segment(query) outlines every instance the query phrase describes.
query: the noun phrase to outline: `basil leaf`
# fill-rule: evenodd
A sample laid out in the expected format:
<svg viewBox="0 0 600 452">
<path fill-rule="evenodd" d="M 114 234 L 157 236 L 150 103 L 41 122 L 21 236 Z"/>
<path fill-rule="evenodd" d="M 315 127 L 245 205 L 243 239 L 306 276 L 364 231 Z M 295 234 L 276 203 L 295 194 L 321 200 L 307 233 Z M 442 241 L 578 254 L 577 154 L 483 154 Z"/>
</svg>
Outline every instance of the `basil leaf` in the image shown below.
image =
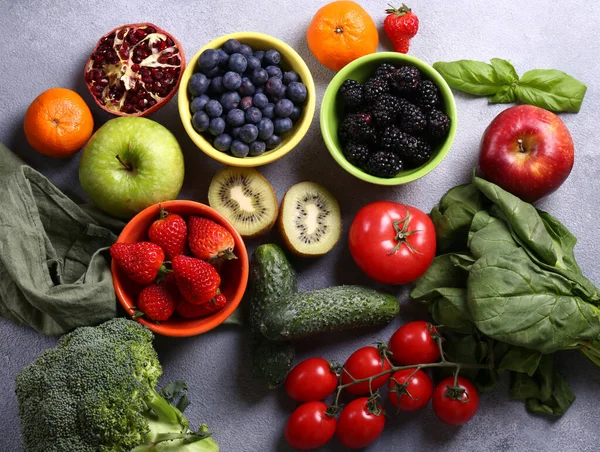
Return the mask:
<svg viewBox="0 0 600 452">
<path fill-rule="evenodd" d="M 525 73 L 518 82 L 515 91 L 517 98 L 522 102 L 540 107 L 549 110 L 558 112 L 562 111 L 575 112 L 579 111 L 585 94 L 587 89 L 586 85 L 564 72 L 552 69 L 535 69 Z"/>
<path fill-rule="evenodd" d="M 512 83 L 509 73 L 498 74 L 492 65 L 482 62 L 471 60 L 460 60 L 452 62 L 437 62 L 433 64 L 433 68 L 437 70 L 446 81 L 451 88 L 470 94 L 478 96 L 486 96 L 493 95 L 499 91 L 505 85 Z"/>
<path fill-rule="evenodd" d="M 504 83 L 512 83 L 517 82 L 519 78 L 514 67 L 508 60 L 497 58 L 492 58 L 490 61 L 491 65 L 494 69 L 500 80 L 504 81 Z"/>
<path fill-rule="evenodd" d="M 516 85 L 510 85 L 504 87 L 499 91 L 492 96 L 488 100 L 489 103 L 513 103 L 517 100 L 515 89 Z"/>
</svg>

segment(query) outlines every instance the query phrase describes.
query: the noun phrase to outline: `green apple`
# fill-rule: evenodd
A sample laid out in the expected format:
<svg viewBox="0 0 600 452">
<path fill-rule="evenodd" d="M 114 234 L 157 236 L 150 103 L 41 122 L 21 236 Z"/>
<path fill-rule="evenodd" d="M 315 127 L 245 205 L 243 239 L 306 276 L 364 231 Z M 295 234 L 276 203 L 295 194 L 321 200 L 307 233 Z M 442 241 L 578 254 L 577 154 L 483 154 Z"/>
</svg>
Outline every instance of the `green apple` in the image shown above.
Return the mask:
<svg viewBox="0 0 600 452">
<path fill-rule="evenodd" d="M 149 119 L 137 117 L 120 117 L 108 121 L 96 131 L 87 144 L 81 158 L 79 170 L 79 177 L 81 185 L 86 194 L 95 205 L 109 214 L 122 218 L 130 218 L 143 209 L 153 204 L 176 198 L 182 186 L 184 177 L 184 158 L 177 140 L 169 130 L 160 124 Z"/>
</svg>

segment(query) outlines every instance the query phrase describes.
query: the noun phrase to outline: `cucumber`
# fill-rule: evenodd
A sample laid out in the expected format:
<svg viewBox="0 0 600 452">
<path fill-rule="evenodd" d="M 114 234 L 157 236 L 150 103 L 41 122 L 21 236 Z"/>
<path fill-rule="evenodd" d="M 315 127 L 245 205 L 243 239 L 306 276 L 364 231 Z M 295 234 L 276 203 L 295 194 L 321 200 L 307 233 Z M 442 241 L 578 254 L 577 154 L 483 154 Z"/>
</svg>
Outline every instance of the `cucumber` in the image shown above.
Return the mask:
<svg viewBox="0 0 600 452">
<path fill-rule="evenodd" d="M 289 296 L 297 291 L 297 280 L 296 273 L 281 248 L 274 244 L 264 244 L 255 249 L 250 265 L 249 286 L 248 291 L 249 295 L 248 318 L 251 331 L 251 354 L 253 375 L 268 388 L 274 388 L 283 382 L 293 364 L 295 356 L 295 350 L 292 344 L 271 341 L 262 335 L 260 328 L 264 314 L 270 310 L 275 308 L 280 299 Z"/>
<path fill-rule="evenodd" d="M 293 340 L 325 332 L 334 332 L 363 327 L 384 325 L 390 322 L 399 313 L 399 303 L 395 296 L 368 288 L 359 286 L 337 286 L 305 292 L 298 292 L 281 300 L 267 312 L 264 313 L 261 331 L 268 338 L 272 340 Z"/>
</svg>

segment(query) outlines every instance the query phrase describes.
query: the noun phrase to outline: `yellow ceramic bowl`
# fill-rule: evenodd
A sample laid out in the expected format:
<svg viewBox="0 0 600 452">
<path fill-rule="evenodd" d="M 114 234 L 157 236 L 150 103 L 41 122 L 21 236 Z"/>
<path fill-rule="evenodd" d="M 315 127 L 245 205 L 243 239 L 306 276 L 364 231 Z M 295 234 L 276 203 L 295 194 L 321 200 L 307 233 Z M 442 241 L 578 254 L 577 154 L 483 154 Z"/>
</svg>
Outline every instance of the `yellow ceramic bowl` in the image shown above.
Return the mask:
<svg viewBox="0 0 600 452">
<path fill-rule="evenodd" d="M 240 32 L 222 36 L 210 42 L 198 51 L 188 63 L 183 75 L 178 92 L 178 107 L 183 126 L 194 143 L 206 154 L 216 160 L 225 164 L 240 167 L 255 167 L 270 163 L 285 155 L 293 149 L 305 135 L 313 119 L 316 103 L 316 95 L 314 82 L 309 69 L 301 57 L 288 45 L 280 40 L 265 34 L 253 32 Z M 292 130 L 282 138 L 282 142 L 278 147 L 259 156 L 239 158 L 217 150 L 212 145 L 204 136 L 194 130 L 192 123 L 192 115 L 189 107 L 190 99 L 187 87 L 190 78 L 195 71 L 200 54 L 207 49 L 219 49 L 228 39 L 236 39 L 242 43 L 250 45 L 254 50 L 265 50 L 274 49 L 280 52 L 282 58 L 280 65 L 283 70 L 292 70 L 298 73 L 307 89 L 307 96 L 302 115 Z"/>
</svg>

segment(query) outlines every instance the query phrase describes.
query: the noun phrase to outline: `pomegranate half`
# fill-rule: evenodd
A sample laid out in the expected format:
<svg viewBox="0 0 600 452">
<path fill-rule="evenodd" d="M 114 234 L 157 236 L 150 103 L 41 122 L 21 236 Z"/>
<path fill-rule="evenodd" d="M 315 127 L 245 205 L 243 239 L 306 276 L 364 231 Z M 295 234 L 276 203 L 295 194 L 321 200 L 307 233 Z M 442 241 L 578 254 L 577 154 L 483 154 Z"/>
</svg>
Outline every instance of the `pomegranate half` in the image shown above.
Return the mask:
<svg viewBox="0 0 600 452">
<path fill-rule="evenodd" d="M 86 64 L 84 74 L 86 84 L 92 96 L 99 107 L 112 114 L 120 116 L 145 116 L 161 108 L 173 97 L 177 90 L 185 67 L 185 56 L 180 43 L 170 34 L 150 23 L 140 23 L 123 25 L 104 35 L 98 42 Z"/>
</svg>

